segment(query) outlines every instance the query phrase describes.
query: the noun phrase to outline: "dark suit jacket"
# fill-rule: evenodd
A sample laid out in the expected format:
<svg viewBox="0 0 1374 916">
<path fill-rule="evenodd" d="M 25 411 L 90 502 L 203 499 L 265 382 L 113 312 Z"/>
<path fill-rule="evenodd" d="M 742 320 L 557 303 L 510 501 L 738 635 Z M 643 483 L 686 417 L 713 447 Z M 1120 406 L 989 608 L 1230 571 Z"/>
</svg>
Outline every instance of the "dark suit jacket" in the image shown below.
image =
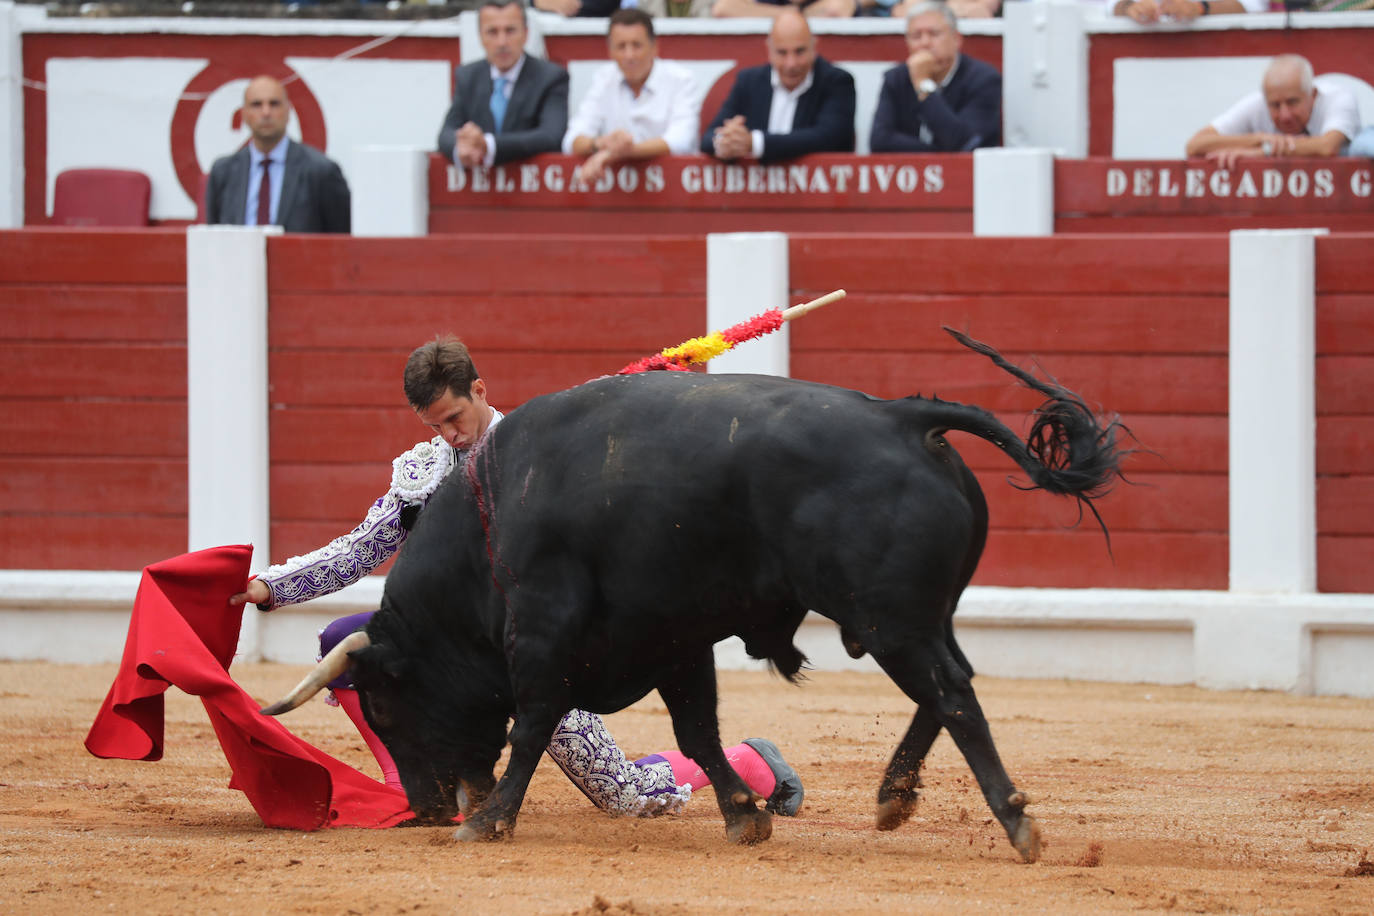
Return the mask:
<svg viewBox="0 0 1374 916">
<path fill-rule="evenodd" d="M 552 63 L 526 55 L 518 80 L 512 89 L 503 123 L 498 131 L 490 111 L 490 99 L 493 87 L 489 63 L 484 59 L 456 68 L 454 99 L 438 138 L 438 148 L 448 161 L 454 162 L 457 130 L 469 120 L 495 136 L 495 164 L 560 150 L 568 119 L 569 76 L 566 70 Z"/>
<path fill-rule="evenodd" d="M 748 129 L 765 131 L 762 161 L 778 160 L 819 152 L 852 152 L 855 147 L 855 88 L 852 76 L 846 71 L 817 56 L 813 70 L 813 85 L 798 100 L 792 131 L 787 134 L 767 133 L 773 91 L 771 83 L 771 65 L 762 65 L 740 70 L 726 100 L 703 135 L 700 149 L 712 156 L 714 132 L 729 118 L 743 113 Z"/>
<path fill-rule="evenodd" d="M 870 135 L 871 152 L 966 152 L 976 148 L 1001 145 L 1002 75 L 988 63 L 960 54 L 956 72 L 948 85 L 919 102 L 905 63 L 900 64 L 885 73 Z M 922 141 L 919 134 L 922 123 L 927 126 L 933 138 L 931 143 Z"/>
<path fill-rule="evenodd" d="M 293 141 L 288 147 L 278 205 L 277 223 L 289 232 L 334 233 L 349 233 L 351 228 L 351 198 L 349 188 L 338 165 L 313 147 Z M 206 188 L 206 223 L 243 225 L 251 164 L 249 147 L 245 146 L 235 154 L 218 159 L 212 166 Z"/>
</svg>

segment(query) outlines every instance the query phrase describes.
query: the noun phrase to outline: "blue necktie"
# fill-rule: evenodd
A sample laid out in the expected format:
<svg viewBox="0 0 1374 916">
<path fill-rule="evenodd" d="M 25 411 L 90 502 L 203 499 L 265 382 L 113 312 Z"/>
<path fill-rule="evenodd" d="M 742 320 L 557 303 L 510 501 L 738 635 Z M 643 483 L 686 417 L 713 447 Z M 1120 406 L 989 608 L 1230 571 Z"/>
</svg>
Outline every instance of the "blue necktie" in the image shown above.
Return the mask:
<svg viewBox="0 0 1374 916">
<path fill-rule="evenodd" d="M 490 101 L 490 109 L 494 121 L 495 131 L 499 133 L 501 129 L 508 102 L 505 90 L 508 80 L 503 77 L 495 77 L 493 89 Z"/>
</svg>

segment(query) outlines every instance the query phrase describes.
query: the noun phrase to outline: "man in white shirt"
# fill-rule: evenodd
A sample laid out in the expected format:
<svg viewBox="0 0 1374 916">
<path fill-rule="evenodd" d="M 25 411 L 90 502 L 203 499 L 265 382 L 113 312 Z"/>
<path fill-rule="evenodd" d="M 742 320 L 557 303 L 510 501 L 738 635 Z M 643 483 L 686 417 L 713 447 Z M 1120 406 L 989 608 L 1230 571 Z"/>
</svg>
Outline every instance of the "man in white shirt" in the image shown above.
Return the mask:
<svg viewBox="0 0 1374 916">
<path fill-rule="evenodd" d="M 1314 77 L 1311 63 L 1299 55 L 1286 54 L 1277 56 L 1265 71 L 1261 90 L 1243 98 L 1188 141 L 1185 152 L 1189 156 L 1206 156 L 1229 168 L 1242 158 L 1266 156 L 1327 157 L 1339 155 L 1359 130 L 1358 106 L 1353 94 L 1337 81 Z"/>
<path fill-rule="evenodd" d="M 623 160 L 643 160 L 665 155 L 684 155 L 695 151 L 702 95 L 690 71 L 678 64 L 657 58 L 657 46 L 651 17 L 638 8 L 618 9 L 609 19 L 608 45 L 612 61 L 597 71 L 586 94 L 570 122 L 562 144 L 564 153 L 586 158 L 579 169 L 583 181 L 594 183 L 608 166 Z"/>
</svg>

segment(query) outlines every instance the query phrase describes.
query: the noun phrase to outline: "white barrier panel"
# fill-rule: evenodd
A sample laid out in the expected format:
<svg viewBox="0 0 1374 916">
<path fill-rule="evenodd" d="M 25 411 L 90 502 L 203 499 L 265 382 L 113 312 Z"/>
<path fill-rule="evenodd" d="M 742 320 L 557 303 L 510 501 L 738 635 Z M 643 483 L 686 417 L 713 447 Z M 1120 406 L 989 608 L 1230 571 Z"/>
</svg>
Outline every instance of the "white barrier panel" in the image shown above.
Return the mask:
<svg viewBox="0 0 1374 916">
<path fill-rule="evenodd" d="M 718 331 L 774 308 L 788 308 L 789 268 L 787 235 L 780 233 L 720 233 L 707 235 L 707 331 Z M 789 376 L 789 329 L 784 325 L 781 329 L 713 360 L 707 364 L 709 373 L 747 373 Z"/>
<path fill-rule="evenodd" d="M 1050 147 L 1069 158 L 1082 158 L 1088 153 L 1088 41 L 1083 26 L 1083 5 L 1076 0 L 1049 0 L 1035 3 L 1013 2 L 1004 6 L 1003 81 L 1004 144 L 1011 147 Z"/>
<path fill-rule="evenodd" d="M 187 229 L 187 278 L 188 550 L 248 542 L 254 546 L 254 566 L 270 563 L 266 236 L 280 234 L 281 227 L 194 226 Z M 252 661 L 258 657 L 257 613 L 247 611 L 240 637 L 239 654 Z"/>
<path fill-rule="evenodd" d="M 409 146 L 389 146 L 376 145 L 358 148 L 353 155 L 354 172 L 351 190 L 352 218 L 352 235 L 357 236 L 388 237 L 420 237 L 428 234 L 429 203 L 428 198 L 428 153 L 426 149 Z"/>
<path fill-rule="evenodd" d="M 1228 592 L 970 587 L 963 596 L 955 620 L 956 636 L 977 673 L 995 677 L 1084 679 L 1131 683 L 1192 684 L 1215 689 L 1268 689 L 1310 694 L 1374 697 L 1374 670 L 1366 653 L 1374 644 L 1374 595 L 1248 595 Z M 835 623 L 812 614 L 801 626 L 794 641 L 816 670 L 878 671 L 872 658 L 850 659 L 842 648 Z M 765 664 L 748 658 L 739 639 L 730 639 L 716 645 L 717 664 L 724 669 L 761 669 Z"/>
<path fill-rule="evenodd" d="M 974 151 L 973 233 L 977 236 L 1048 236 L 1054 233 L 1054 153 L 1046 149 L 985 148 Z"/>
<path fill-rule="evenodd" d="M 0 229 L 23 227 L 23 138 L 22 62 L 18 13 L 13 0 L 0 0 Z"/>
<path fill-rule="evenodd" d="M 1315 230 L 1249 230 L 1230 233 L 1229 388 L 1230 588 L 1234 591 L 1308 593 L 1316 590 L 1315 427 Z"/>
</svg>

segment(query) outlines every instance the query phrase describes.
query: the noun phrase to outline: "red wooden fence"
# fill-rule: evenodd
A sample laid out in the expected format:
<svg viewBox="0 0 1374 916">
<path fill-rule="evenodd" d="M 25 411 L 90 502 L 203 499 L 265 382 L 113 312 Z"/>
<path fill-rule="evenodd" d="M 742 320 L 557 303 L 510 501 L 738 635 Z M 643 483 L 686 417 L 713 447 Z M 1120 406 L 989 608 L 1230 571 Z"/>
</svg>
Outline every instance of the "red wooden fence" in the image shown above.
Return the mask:
<svg viewBox="0 0 1374 916">
<path fill-rule="evenodd" d="M 1374 234 L 1318 237 L 1317 241 L 1316 350 L 1318 585 L 1320 591 L 1374 592 L 1374 454 L 1369 445 L 1374 441 L 1374 265 Z"/>
<path fill-rule="evenodd" d="M 0 364 L 0 550 L 7 568 L 133 569 L 184 551 L 187 541 L 185 246 L 183 231 L 27 230 L 0 233 L 0 334 L 6 353 Z"/>
<path fill-rule="evenodd" d="M 1039 398 L 938 330 L 945 323 L 989 342 L 1023 365 L 1034 360 L 1093 403 L 1121 414 L 1146 449 L 1128 462 L 1132 479 L 1101 503 L 1115 558 L 1090 520 L 1076 528 L 1073 504 L 1006 486 L 1020 474 L 998 450 L 965 436 L 954 441 L 985 484 L 995 526 L 977 583 L 1006 585 L 1225 588 L 1227 569 L 1227 238 L 1219 234 L 1147 237 L 1106 234 L 1017 240 L 902 234 L 856 236 L 794 235 L 790 247 L 793 302 L 842 286 L 851 296 L 791 327 L 793 375 L 894 397 L 918 393 L 983 404 L 1019 432 Z M 496 406 L 508 411 L 531 397 L 581 382 L 704 330 L 705 244 L 700 237 L 483 236 L 387 240 L 290 236 L 269 239 L 272 539 L 277 558 L 319 546 L 356 523 L 389 483 L 389 459 L 428 434 L 403 403 L 399 375 L 408 350 L 438 332 L 457 332 L 471 344 Z M 0 448 L 0 542 L 11 568 L 133 569 L 183 550 L 186 541 L 184 238 L 176 231 L 27 230 L 0 234 L 0 330 L 9 351 L 0 368 L 4 417 Z M 1318 555 L 1322 590 L 1374 591 L 1374 456 L 1374 273 L 1367 267 L 1374 234 L 1333 236 L 1317 240 Z"/>
<path fill-rule="evenodd" d="M 507 237 L 483 235 L 384 240 L 282 237 L 269 241 L 272 537 L 273 553 L 281 557 L 318 547 L 355 525 L 390 483 L 390 459 L 431 434 L 405 405 L 400 376 L 409 350 L 439 333 L 457 333 L 470 346 L 494 407 L 507 411 L 534 396 L 565 388 L 616 370 L 635 359 L 703 332 L 706 246 L 701 237 Z"/>
<path fill-rule="evenodd" d="M 1092 519 L 1069 529 L 1078 517 L 1075 505 L 1043 494 L 1018 492 L 1003 481 L 1025 477 L 1003 454 L 980 440 L 959 435 L 953 442 L 979 476 L 989 500 L 993 531 L 975 584 L 1219 589 L 1227 586 L 1227 239 L 1213 235 L 1160 237 L 1144 247 L 1133 238 L 1108 236 L 1032 239 L 798 236 L 791 241 L 790 265 L 798 298 L 839 285 L 852 291 L 843 306 L 818 313 L 792 329 L 792 375 L 853 387 L 884 398 L 918 393 L 984 405 L 1020 433 L 1039 397 L 938 330 L 950 325 L 997 347 L 1021 365 L 1041 361 L 1043 368 L 1090 401 L 1122 416 L 1146 449 L 1127 464 L 1136 486 L 1121 485 L 1100 506 L 1112 536 L 1113 561 Z"/>
</svg>

